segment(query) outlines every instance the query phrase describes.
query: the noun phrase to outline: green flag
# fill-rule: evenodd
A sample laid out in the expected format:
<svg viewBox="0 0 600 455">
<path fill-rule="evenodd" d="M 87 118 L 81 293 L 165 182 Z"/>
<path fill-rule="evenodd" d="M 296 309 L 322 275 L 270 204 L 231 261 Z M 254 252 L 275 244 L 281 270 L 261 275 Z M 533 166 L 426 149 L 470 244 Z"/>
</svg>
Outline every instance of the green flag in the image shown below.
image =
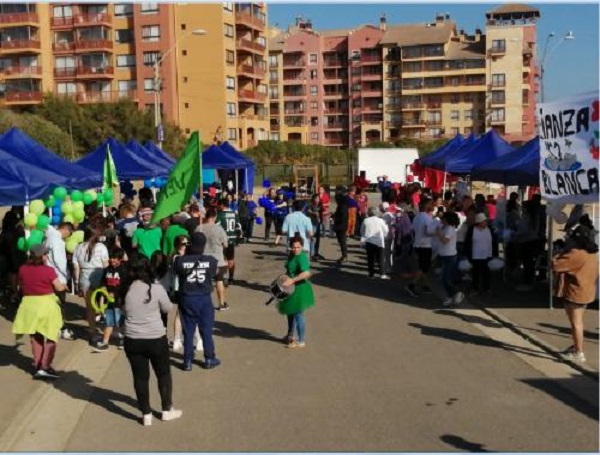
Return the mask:
<svg viewBox="0 0 600 455">
<path fill-rule="evenodd" d="M 103 189 L 111 189 L 114 187 L 119 185 L 116 169 L 112 156 L 109 145 L 107 143 L 106 150 L 106 154 L 104 162 L 103 171 Z"/>
<path fill-rule="evenodd" d="M 201 148 L 198 131 L 192 133 L 191 137 L 188 141 L 185 152 L 180 158 L 170 173 L 166 186 L 161 191 L 150 223 L 157 223 L 161 220 L 181 210 L 184 205 L 187 204 L 191 196 L 199 186 L 201 181 Z"/>
</svg>

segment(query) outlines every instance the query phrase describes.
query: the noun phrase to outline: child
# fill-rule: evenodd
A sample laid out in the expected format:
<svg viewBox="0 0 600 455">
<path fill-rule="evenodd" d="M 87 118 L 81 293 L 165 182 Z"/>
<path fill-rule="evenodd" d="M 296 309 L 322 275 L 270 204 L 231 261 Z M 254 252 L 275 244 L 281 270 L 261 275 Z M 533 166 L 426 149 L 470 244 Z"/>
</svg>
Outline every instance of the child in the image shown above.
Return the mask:
<svg viewBox="0 0 600 455">
<path fill-rule="evenodd" d="M 124 260 L 125 251 L 119 248 L 114 248 L 109 255 L 109 266 L 104 269 L 103 284 L 107 289 L 108 293 L 114 298 L 114 302 L 110 304 L 104 314 L 105 324 L 102 341 L 95 346 L 94 351 L 99 352 L 106 352 L 109 348 L 109 341 L 115 327 L 120 331 L 118 332 L 119 340 L 118 349 L 123 350 L 123 340 L 122 328 L 124 320 L 121 310 L 122 303 L 122 293 L 121 284 L 124 280 L 127 272 Z"/>
</svg>

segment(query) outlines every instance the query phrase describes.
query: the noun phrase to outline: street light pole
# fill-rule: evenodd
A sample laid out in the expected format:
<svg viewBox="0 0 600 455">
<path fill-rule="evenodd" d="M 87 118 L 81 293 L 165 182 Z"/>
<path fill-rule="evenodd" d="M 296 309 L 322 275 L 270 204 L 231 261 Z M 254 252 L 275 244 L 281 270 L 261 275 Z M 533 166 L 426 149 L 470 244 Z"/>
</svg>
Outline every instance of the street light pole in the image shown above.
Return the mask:
<svg viewBox="0 0 600 455">
<path fill-rule="evenodd" d="M 163 55 L 156 59 L 153 65 L 153 78 L 154 100 L 155 129 L 157 137 L 157 143 L 159 148 L 162 149 L 162 144 L 164 140 L 164 133 L 162 125 L 162 114 L 160 110 L 162 85 L 162 81 L 160 77 L 160 67 L 165 58 L 176 49 L 180 41 L 184 38 L 191 35 L 201 36 L 206 34 L 206 31 L 202 29 L 197 29 L 181 35 L 175 42 L 172 47 L 167 50 Z"/>
<path fill-rule="evenodd" d="M 554 32 L 549 33 L 546 39 L 544 50 L 541 57 L 540 64 L 540 102 L 545 102 L 545 83 L 544 85 L 545 66 L 547 62 L 551 56 L 562 43 L 567 40 L 574 40 L 575 37 L 572 31 L 568 31 L 558 43 L 553 47 L 548 54 L 548 46 L 551 38 L 555 36 Z"/>
</svg>

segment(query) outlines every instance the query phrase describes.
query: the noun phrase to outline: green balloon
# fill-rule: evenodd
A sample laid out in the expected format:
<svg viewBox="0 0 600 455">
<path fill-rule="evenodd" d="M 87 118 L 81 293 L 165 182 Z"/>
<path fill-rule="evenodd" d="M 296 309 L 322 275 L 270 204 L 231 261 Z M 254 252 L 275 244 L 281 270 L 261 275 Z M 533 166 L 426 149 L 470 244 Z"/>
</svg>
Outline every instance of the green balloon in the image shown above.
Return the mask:
<svg viewBox="0 0 600 455">
<path fill-rule="evenodd" d="M 53 194 L 56 199 L 63 200 L 67 195 L 67 190 L 63 187 L 58 187 L 54 189 Z"/>
<path fill-rule="evenodd" d="M 92 198 L 92 201 L 95 201 L 97 196 L 97 194 L 95 190 L 91 189 L 85 192 L 85 194 L 90 194 Z"/>
<path fill-rule="evenodd" d="M 81 200 L 72 203 L 73 209 L 73 211 L 80 210 L 84 211 L 84 202 Z"/>
<path fill-rule="evenodd" d="M 64 201 L 61 206 L 61 210 L 63 214 L 68 214 L 72 212 L 73 210 L 73 204 L 69 201 Z"/>
<path fill-rule="evenodd" d="M 93 201 L 94 200 L 92 195 L 88 193 L 84 193 L 83 196 L 83 202 L 85 206 L 90 205 Z"/>
<path fill-rule="evenodd" d="M 112 189 L 108 188 L 109 189 L 104 190 L 104 201 L 107 202 L 108 200 L 112 200 L 114 197 L 114 193 Z"/>
<path fill-rule="evenodd" d="M 72 215 L 76 222 L 80 223 L 81 222 L 85 219 L 85 213 L 83 209 L 75 209 L 72 214 Z"/>
<path fill-rule="evenodd" d="M 97 194 L 96 201 L 98 204 L 98 205 L 102 204 L 103 201 L 104 203 L 104 194 L 100 192 L 98 193 Z"/>
<path fill-rule="evenodd" d="M 72 202 L 82 201 L 83 197 L 83 193 L 82 192 L 78 190 L 74 190 L 71 194 L 70 197 Z"/>
<path fill-rule="evenodd" d="M 45 205 L 43 200 L 34 200 L 30 202 L 29 209 L 30 213 L 33 213 L 37 215 L 41 215 L 44 211 L 46 206 Z"/>
<path fill-rule="evenodd" d="M 51 221 L 49 216 L 43 214 L 38 216 L 37 225 L 37 229 L 44 230 L 49 226 L 50 222 Z"/>
<path fill-rule="evenodd" d="M 17 247 L 19 250 L 20 251 L 26 251 L 27 247 L 26 241 L 25 237 L 22 237 L 18 239 L 17 243 Z"/>
<path fill-rule="evenodd" d="M 25 226 L 29 227 L 36 226 L 38 219 L 37 215 L 34 213 L 28 213 L 24 218 L 24 220 Z"/>
<path fill-rule="evenodd" d="M 32 231 L 31 229 L 30 235 L 28 240 L 30 243 L 30 245 L 38 244 L 42 243 L 43 239 L 44 239 L 44 235 L 43 231 L 37 229 L 33 229 Z"/>
<path fill-rule="evenodd" d="M 45 202 L 45 206 L 48 208 L 50 208 L 54 206 L 55 204 L 55 199 L 53 195 L 50 195 L 46 201 Z"/>
</svg>

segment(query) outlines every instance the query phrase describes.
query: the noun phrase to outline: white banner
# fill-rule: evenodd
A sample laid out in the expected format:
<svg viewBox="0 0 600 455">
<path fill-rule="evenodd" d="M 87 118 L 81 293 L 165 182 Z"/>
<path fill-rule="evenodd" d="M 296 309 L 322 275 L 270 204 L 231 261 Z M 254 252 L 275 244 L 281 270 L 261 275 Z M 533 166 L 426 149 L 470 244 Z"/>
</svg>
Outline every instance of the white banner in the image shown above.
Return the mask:
<svg viewBox="0 0 600 455">
<path fill-rule="evenodd" d="M 564 99 L 557 102 L 538 104 L 538 124 L 540 143 L 540 187 L 542 196 L 547 200 L 564 203 L 575 203 L 598 202 L 599 192 L 599 171 L 598 167 L 599 151 L 599 119 L 600 111 L 598 94 L 594 93 Z"/>
</svg>

